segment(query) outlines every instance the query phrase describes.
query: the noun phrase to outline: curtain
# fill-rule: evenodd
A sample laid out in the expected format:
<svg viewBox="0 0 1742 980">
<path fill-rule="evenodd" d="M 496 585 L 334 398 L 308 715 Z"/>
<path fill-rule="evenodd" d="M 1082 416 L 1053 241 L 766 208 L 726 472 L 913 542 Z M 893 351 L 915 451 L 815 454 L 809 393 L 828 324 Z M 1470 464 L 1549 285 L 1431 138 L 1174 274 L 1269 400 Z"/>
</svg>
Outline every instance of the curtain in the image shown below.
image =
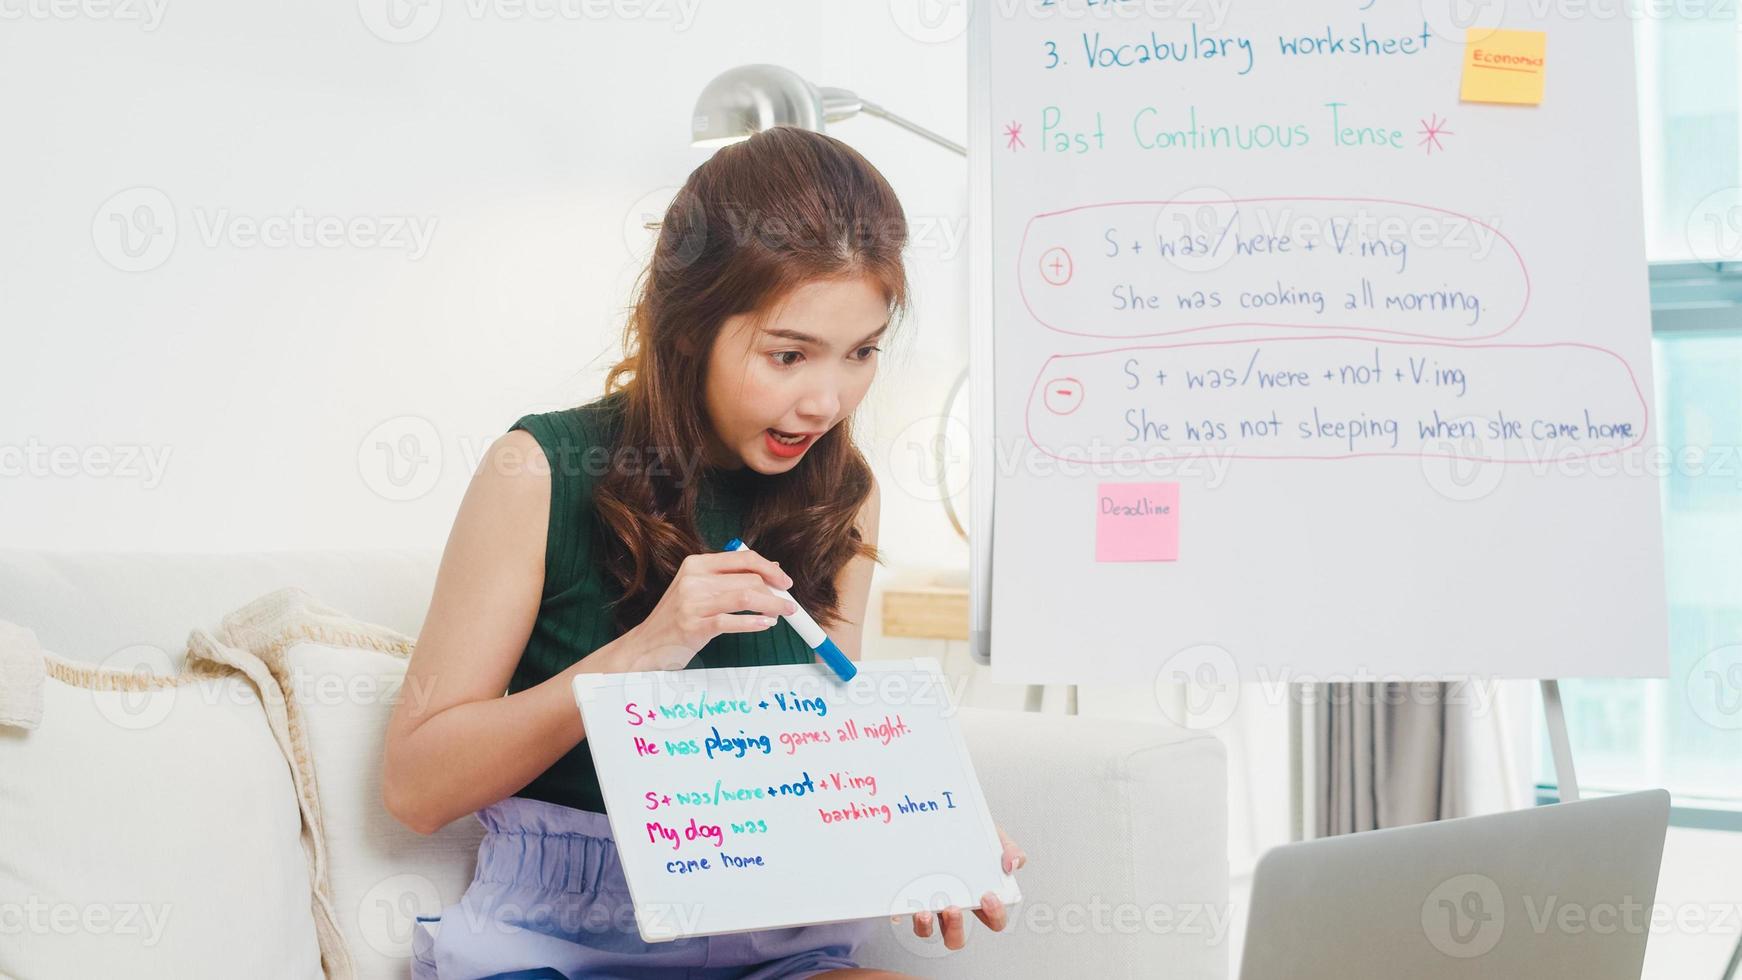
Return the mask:
<svg viewBox="0 0 1742 980">
<path fill-rule="evenodd" d="M 1315 758 L 1317 796 L 1308 819 L 1316 823 L 1315 836 L 1328 836 L 1405 825 L 1470 814 L 1469 771 L 1472 715 L 1457 693 L 1461 682 L 1362 683 L 1312 684 Z"/>
</svg>

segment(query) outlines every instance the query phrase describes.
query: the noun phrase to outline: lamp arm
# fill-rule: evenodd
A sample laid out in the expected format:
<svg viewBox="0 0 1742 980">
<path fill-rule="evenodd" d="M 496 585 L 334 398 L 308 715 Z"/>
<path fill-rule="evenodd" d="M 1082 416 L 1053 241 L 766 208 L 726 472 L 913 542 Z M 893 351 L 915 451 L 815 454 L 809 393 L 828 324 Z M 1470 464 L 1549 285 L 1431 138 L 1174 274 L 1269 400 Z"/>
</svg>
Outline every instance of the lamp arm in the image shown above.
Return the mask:
<svg viewBox="0 0 1742 980">
<path fill-rule="evenodd" d="M 959 144 L 895 114 L 872 102 L 860 100 L 861 109 L 864 113 L 884 119 L 915 134 L 925 138 L 962 156 L 967 156 L 966 148 Z"/>
</svg>

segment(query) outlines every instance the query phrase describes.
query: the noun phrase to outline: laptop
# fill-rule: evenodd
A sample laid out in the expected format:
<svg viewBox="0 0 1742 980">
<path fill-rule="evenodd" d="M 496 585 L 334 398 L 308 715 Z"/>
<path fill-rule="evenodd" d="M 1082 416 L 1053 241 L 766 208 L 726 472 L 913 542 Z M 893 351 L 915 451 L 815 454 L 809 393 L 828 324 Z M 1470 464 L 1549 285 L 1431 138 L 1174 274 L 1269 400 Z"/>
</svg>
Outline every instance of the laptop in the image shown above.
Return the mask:
<svg viewBox="0 0 1742 980">
<path fill-rule="evenodd" d="M 1668 792 L 1655 790 L 1286 844 L 1270 850 L 1255 866 L 1241 980 L 1396 977 L 1429 980 L 1444 978 L 1577 978 L 1581 980 L 1637 980 L 1641 975 L 1670 808 Z"/>
</svg>

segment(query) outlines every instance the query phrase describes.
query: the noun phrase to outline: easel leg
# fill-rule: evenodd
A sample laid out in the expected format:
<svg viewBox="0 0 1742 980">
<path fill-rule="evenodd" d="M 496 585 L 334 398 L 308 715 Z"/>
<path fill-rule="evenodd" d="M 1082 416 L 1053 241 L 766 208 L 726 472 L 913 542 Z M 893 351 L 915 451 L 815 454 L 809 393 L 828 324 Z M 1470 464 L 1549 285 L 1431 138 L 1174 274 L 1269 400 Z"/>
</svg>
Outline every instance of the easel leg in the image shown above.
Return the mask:
<svg viewBox="0 0 1742 980">
<path fill-rule="evenodd" d="M 1024 711 L 1033 713 L 1042 711 L 1046 690 L 1046 685 L 1026 685 Z M 1065 701 L 1065 713 L 1071 715 L 1078 715 L 1078 686 L 1074 684 L 1065 685 L 1064 691 Z"/>
<path fill-rule="evenodd" d="M 1288 747 L 1290 786 L 1290 842 L 1297 842 L 1306 838 L 1307 801 L 1308 791 L 1305 776 L 1305 743 L 1303 727 L 1305 723 L 1305 714 L 1299 686 L 1291 683 L 1284 686 L 1288 696 L 1287 714 L 1288 722 Z"/>
<path fill-rule="evenodd" d="M 1545 717 L 1556 774 L 1560 800 L 1564 802 L 1572 802 L 1581 799 L 1573 762 L 1565 717 L 1557 680 L 1539 680 Z"/>
</svg>

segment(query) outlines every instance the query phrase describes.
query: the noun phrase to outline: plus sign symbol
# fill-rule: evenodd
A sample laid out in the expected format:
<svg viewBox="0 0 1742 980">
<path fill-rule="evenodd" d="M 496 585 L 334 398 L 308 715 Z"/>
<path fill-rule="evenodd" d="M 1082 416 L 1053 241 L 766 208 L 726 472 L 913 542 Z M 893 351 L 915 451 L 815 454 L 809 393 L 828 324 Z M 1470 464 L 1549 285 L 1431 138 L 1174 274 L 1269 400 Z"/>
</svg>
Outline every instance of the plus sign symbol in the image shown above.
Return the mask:
<svg viewBox="0 0 1742 980">
<path fill-rule="evenodd" d="M 1041 275 L 1046 282 L 1055 286 L 1067 284 L 1071 278 L 1074 268 L 1070 254 L 1063 247 L 1054 247 L 1045 251 L 1040 258 Z"/>
</svg>

